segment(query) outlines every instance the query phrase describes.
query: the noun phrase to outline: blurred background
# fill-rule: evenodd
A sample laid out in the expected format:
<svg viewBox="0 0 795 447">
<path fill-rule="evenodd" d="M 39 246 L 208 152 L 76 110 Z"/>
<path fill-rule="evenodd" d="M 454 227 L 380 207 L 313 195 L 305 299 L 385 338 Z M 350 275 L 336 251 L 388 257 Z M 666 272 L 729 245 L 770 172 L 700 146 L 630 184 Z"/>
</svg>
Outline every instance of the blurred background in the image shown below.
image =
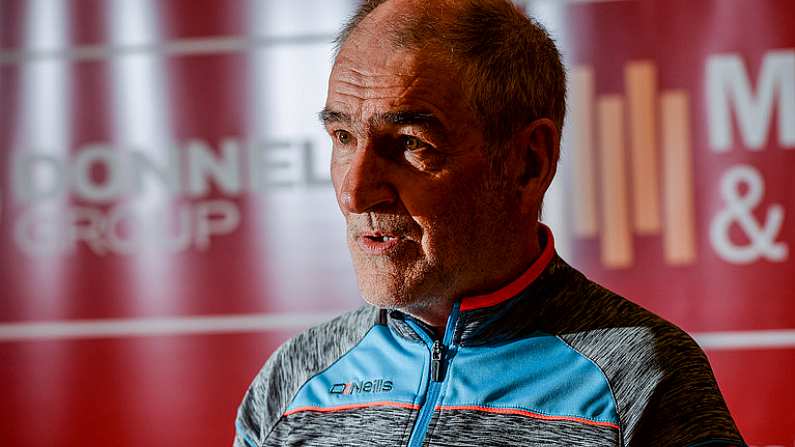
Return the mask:
<svg viewBox="0 0 795 447">
<path fill-rule="evenodd" d="M 232 444 L 235 410 L 251 380 L 271 352 L 292 334 L 360 304 L 328 171 L 330 146 L 315 114 L 324 104 L 333 35 L 355 6 L 355 0 L 72 0 L 0 0 L 0 446 L 216 446 Z M 549 28 L 564 52 L 570 80 L 569 112 L 559 175 L 546 200 L 544 220 L 553 226 L 560 254 L 591 277 L 686 329 L 705 348 L 729 406 L 748 443 L 757 446 L 795 446 L 795 225 L 795 4 L 789 0 L 540 0 L 519 3 Z"/>
</svg>

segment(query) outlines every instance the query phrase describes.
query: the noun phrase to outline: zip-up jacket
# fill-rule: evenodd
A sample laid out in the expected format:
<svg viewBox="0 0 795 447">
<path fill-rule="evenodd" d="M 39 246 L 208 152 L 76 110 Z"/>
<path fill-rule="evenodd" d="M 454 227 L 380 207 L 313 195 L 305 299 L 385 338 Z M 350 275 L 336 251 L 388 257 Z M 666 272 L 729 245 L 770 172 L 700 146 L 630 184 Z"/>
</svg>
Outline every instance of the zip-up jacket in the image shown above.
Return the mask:
<svg viewBox="0 0 795 447">
<path fill-rule="evenodd" d="M 654 446 L 745 446 L 720 394 L 707 359 L 695 342 L 676 326 L 588 280 L 555 254 L 551 232 L 546 227 L 543 253 L 523 275 L 495 293 L 456 300 L 441 338 L 423 323 L 402 312 L 365 306 L 304 332 L 284 344 L 271 356 L 248 390 L 237 414 L 235 447 L 286 446 Z"/>
</svg>

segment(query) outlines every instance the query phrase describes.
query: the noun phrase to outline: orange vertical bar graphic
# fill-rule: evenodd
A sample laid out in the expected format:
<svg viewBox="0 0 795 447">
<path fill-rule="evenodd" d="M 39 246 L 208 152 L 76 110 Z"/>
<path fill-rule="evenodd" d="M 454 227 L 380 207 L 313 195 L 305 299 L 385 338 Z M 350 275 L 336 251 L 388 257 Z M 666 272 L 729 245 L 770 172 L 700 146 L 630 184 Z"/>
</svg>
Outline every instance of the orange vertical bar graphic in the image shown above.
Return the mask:
<svg viewBox="0 0 795 447">
<path fill-rule="evenodd" d="M 656 92 L 657 88 L 656 67 L 651 61 L 630 62 L 625 69 L 625 85 L 627 97 L 627 113 L 629 124 L 629 137 L 631 161 L 631 187 L 633 203 L 633 222 L 637 234 L 659 234 L 661 224 L 659 190 L 659 181 L 657 171 L 656 124 Z"/>
<path fill-rule="evenodd" d="M 575 235 L 581 237 L 596 237 L 598 226 L 596 212 L 596 189 L 593 120 L 594 76 L 592 67 L 578 67 L 573 70 L 571 78 L 570 127 L 570 134 L 573 138 L 572 142 L 574 166 L 573 198 L 574 208 L 574 219 L 573 226 Z"/>
<path fill-rule="evenodd" d="M 600 180 L 602 196 L 601 257 L 603 265 L 610 268 L 629 267 L 633 261 L 632 238 L 628 202 L 624 141 L 623 110 L 623 99 L 617 95 L 604 95 L 597 100 L 597 113 L 601 167 Z"/>
<path fill-rule="evenodd" d="M 694 196 L 691 141 L 689 122 L 689 102 L 687 93 L 680 91 L 667 91 L 662 94 L 660 104 L 661 112 L 663 166 L 664 216 L 664 253 L 667 263 L 677 265 L 693 263 L 696 258 L 695 237 Z"/>
</svg>

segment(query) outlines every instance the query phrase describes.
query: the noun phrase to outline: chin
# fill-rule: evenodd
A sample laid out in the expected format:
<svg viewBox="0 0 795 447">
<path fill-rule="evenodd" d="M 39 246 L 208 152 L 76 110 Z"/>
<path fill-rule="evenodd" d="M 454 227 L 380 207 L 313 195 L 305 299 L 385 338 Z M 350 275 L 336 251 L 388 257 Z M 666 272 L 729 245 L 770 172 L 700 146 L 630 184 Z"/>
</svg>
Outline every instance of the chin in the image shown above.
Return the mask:
<svg viewBox="0 0 795 447">
<path fill-rule="evenodd" d="M 412 303 L 412 300 L 406 289 L 406 285 L 399 281 L 394 276 L 374 274 L 376 275 L 357 275 L 360 293 L 363 299 L 368 303 L 378 307 L 394 309 L 395 308 L 402 308 Z"/>
<path fill-rule="evenodd" d="M 389 308 L 397 308 L 406 301 L 404 297 L 399 294 L 395 288 L 389 287 L 385 284 L 376 285 L 372 284 L 362 284 L 360 281 L 359 286 L 360 293 L 365 302 L 378 307 Z"/>
</svg>

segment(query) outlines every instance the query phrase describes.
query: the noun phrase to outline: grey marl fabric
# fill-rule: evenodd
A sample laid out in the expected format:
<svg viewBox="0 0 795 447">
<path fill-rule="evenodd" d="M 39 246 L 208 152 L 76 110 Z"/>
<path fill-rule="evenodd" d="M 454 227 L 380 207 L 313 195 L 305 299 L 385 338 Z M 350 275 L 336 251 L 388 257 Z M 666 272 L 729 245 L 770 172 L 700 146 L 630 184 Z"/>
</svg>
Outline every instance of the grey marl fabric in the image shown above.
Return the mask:
<svg viewBox="0 0 795 447">
<path fill-rule="evenodd" d="M 357 310 L 338 317 L 331 321 L 310 329 L 298 335 L 284 344 L 270 357 L 249 388 L 238 412 L 236 427 L 238 431 L 235 441 L 235 447 L 251 447 L 244 440 L 254 441 L 258 447 L 262 445 L 261 440 L 266 439 L 281 417 L 294 394 L 306 380 L 327 367 L 335 360 L 351 349 L 376 322 L 378 311 L 370 306 L 365 306 Z"/>
<path fill-rule="evenodd" d="M 518 295 L 494 306 L 463 312 L 453 334 L 460 346 L 495 346 L 520 340 L 539 330 L 556 336 L 599 367 L 609 385 L 619 418 L 618 430 L 568 421 L 550 421 L 509 414 L 496 414 L 473 410 L 435 410 L 423 446 L 636 446 L 745 445 L 725 405 L 705 355 L 689 336 L 672 324 L 592 282 L 555 256 L 540 276 Z M 416 408 L 370 407 L 325 413 L 310 411 L 284 415 L 298 388 L 352 350 L 373 325 L 386 324 L 395 337 L 415 337 L 401 314 L 366 306 L 300 334 L 275 352 L 252 383 L 239 409 L 235 447 L 270 446 L 406 446 L 419 413 Z"/>
</svg>

